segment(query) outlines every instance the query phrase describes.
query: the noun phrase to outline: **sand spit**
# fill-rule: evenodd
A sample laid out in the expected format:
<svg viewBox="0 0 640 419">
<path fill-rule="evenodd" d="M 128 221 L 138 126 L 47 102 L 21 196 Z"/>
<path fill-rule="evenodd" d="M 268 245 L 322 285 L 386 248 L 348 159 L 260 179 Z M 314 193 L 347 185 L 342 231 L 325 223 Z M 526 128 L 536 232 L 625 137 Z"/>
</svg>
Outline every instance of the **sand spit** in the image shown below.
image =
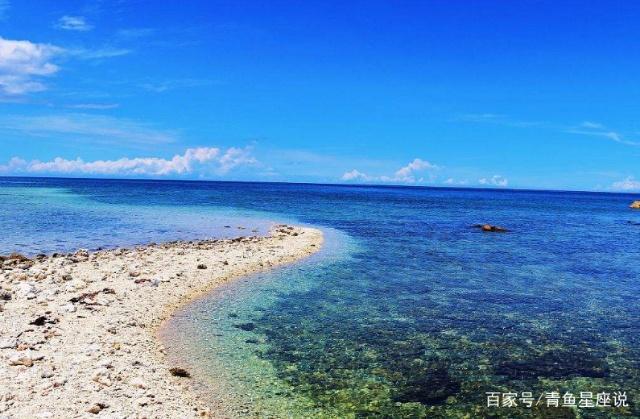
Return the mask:
<svg viewBox="0 0 640 419">
<path fill-rule="evenodd" d="M 0 259 L 0 418 L 66 418 L 89 417 L 128 418 L 161 418 L 215 417 L 190 389 L 189 371 L 180 371 L 181 365 L 170 365 L 156 336 L 157 327 L 180 305 L 230 279 L 297 260 L 318 250 L 322 243 L 322 233 L 316 229 L 276 226 L 269 236 L 156 244 L 130 249 L 117 249 L 91 253 L 81 250 L 73 254 L 45 256 L 30 260 L 17 257 Z"/>
</svg>

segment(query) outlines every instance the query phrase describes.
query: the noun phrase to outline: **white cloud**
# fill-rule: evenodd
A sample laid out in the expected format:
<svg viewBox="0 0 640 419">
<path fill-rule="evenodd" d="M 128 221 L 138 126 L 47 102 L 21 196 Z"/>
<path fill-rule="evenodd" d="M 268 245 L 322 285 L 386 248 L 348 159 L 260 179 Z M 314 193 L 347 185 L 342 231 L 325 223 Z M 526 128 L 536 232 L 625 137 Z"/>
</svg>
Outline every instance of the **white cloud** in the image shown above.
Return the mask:
<svg viewBox="0 0 640 419">
<path fill-rule="evenodd" d="M 515 120 L 505 115 L 488 113 L 483 113 L 479 114 L 467 114 L 459 116 L 455 121 L 460 121 L 474 123 L 488 123 L 510 127 L 527 128 L 536 127 L 574 134 L 600 137 L 622 144 L 634 146 L 640 146 L 640 142 L 631 140 L 619 132 L 610 129 L 603 124 L 592 121 L 584 121 L 577 125 L 559 125 L 543 122 Z"/>
<path fill-rule="evenodd" d="M 88 31 L 94 28 L 93 26 L 86 22 L 86 18 L 81 16 L 72 16 L 66 15 L 61 17 L 58 21 L 55 26 L 60 29 L 75 31 Z"/>
<path fill-rule="evenodd" d="M 67 105 L 67 108 L 76 109 L 104 110 L 119 108 L 119 104 L 115 103 L 109 103 L 105 104 L 101 103 L 82 103 L 78 104 Z"/>
<path fill-rule="evenodd" d="M 617 182 L 614 182 L 611 187 L 613 190 L 622 191 L 640 191 L 640 181 L 635 180 L 633 176 L 630 176 L 625 179 Z"/>
<path fill-rule="evenodd" d="M 443 184 L 450 185 L 467 185 L 469 182 L 466 180 L 456 180 L 453 178 L 447 178 L 443 183 Z"/>
<path fill-rule="evenodd" d="M 416 182 L 414 172 L 438 169 L 438 167 L 434 165 L 427 161 L 416 158 L 411 162 L 407 165 L 397 170 L 392 179 L 394 181 L 399 181 L 405 183 L 412 183 Z"/>
<path fill-rule="evenodd" d="M 17 95 L 45 90 L 45 86 L 40 82 L 40 77 L 49 76 L 59 71 L 59 67 L 51 61 L 63 53 L 65 49 L 49 44 L 34 43 L 23 40 L 10 40 L 0 37 L 0 94 Z"/>
<path fill-rule="evenodd" d="M 508 179 L 507 179 L 500 175 L 495 175 L 490 178 L 482 178 L 478 180 L 478 183 L 482 185 L 493 186 L 504 187 L 508 186 Z"/>
<path fill-rule="evenodd" d="M 75 57 L 79 59 L 88 60 L 100 60 L 108 58 L 112 58 L 130 54 L 132 50 L 123 48 L 103 47 L 104 48 L 92 49 L 78 48 L 74 49 L 70 49 L 66 51 L 68 55 Z"/>
<path fill-rule="evenodd" d="M 24 135 L 39 137 L 51 137 L 58 138 L 65 136 L 90 142 L 106 143 L 149 144 L 169 143 L 175 141 L 177 137 L 175 132 L 159 130 L 148 125 L 128 119 L 118 118 L 103 115 L 81 114 L 71 113 L 67 114 L 36 116 L 0 116 L 0 129 L 11 131 Z"/>
<path fill-rule="evenodd" d="M 416 172 L 432 171 L 439 169 L 439 167 L 427 161 L 417 158 L 405 166 L 397 170 L 392 177 L 384 175 L 380 176 L 371 176 L 355 169 L 344 173 L 341 178 L 342 180 L 349 181 L 376 181 L 388 183 L 405 183 L 409 184 L 414 183 L 421 183 L 425 181 L 424 177 L 416 178 Z"/>
<path fill-rule="evenodd" d="M 578 126 L 567 129 L 566 132 L 573 134 L 601 137 L 621 144 L 635 146 L 640 146 L 640 142 L 629 140 L 622 134 L 607 128 L 604 124 L 588 121 L 584 121 Z"/>
<path fill-rule="evenodd" d="M 165 176 L 190 174 L 197 170 L 211 170 L 218 175 L 224 175 L 238 166 L 253 165 L 258 162 L 251 154 L 250 148 L 229 148 L 223 152 L 220 148 L 202 147 L 188 149 L 181 155 L 176 155 L 169 159 L 154 157 L 123 158 L 116 160 L 105 160 L 85 161 L 80 158 L 73 160 L 58 157 L 48 161 L 33 160 L 28 162 L 20 158 L 14 157 L 5 165 L 0 165 L 0 172 L 6 173 L 61 174 L 94 175 L 145 176 Z"/>
<path fill-rule="evenodd" d="M 132 52 L 128 49 L 108 47 L 93 49 L 78 48 L 74 49 L 66 49 L 51 44 L 37 43 L 25 40 L 11 40 L 0 37 L 0 95 L 17 96 L 46 90 L 46 86 L 43 82 L 43 78 L 54 75 L 61 68 L 53 62 L 57 59 L 63 57 L 69 57 L 84 60 L 99 60 L 126 55 Z"/>
<path fill-rule="evenodd" d="M 583 128 L 592 129 L 603 129 L 605 128 L 604 125 L 603 125 L 599 123 L 589 121 L 585 121 L 579 125 Z"/>
<path fill-rule="evenodd" d="M 142 89 L 155 93 L 162 93 L 170 90 L 182 88 L 192 88 L 210 85 L 216 82 L 212 80 L 202 79 L 184 78 L 182 79 L 170 79 L 152 82 L 146 82 L 139 85 Z"/>
<path fill-rule="evenodd" d="M 371 180 L 371 177 L 355 169 L 352 170 L 344 173 L 341 178 L 342 180 L 351 181 L 357 180 L 364 181 Z"/>
</svg>

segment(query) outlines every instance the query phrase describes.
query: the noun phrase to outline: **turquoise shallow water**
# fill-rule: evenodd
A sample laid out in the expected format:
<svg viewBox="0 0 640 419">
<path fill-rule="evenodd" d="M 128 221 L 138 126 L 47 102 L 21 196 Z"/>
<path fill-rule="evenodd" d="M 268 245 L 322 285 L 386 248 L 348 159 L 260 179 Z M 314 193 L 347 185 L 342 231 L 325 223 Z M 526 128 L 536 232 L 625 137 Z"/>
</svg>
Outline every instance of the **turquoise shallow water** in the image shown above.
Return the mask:
<svg viewBox="0 0 640 419">
<path fill-rule="evenodd" d="M 309 185 L 119 181 L 31 180 L 21 183 L 0 180 L 0 216 L 8 233 L 0 237 L 0 250 L 54 251 L 64 248 L 110 246 L 171 239 L 235 233 L 223 225 L 267 227 L 272 220 L 302 222 L 322 227 L 327 233 L 327 246 L 320 254 L 300 264 L 237 281 L 188 306 L 168 325 L 167 334 L 174 342 L 172 354 L 192 362 L 212 388 L 212 404 L 222 392 L 235 392 L 238 405 L 249 405 L 258 416 L 343 417 L 640 417 L 640 342 L 639 337 L 640 213 L 628 209 L 633 195 L 609 194 Z M 546 407 L 546 402 L 528 409 L 520 402 L 521 392 L 533 392 L 536 402 L 542 391 L 574 394 L 627 392 L 628 407 Z M 518 408 L 487 408 L 487 392 L 518 392 Z M 484 221 L 506 226 L 513 231 L 503 234 L 485 234 L 470 226 Z"/>
</svg>

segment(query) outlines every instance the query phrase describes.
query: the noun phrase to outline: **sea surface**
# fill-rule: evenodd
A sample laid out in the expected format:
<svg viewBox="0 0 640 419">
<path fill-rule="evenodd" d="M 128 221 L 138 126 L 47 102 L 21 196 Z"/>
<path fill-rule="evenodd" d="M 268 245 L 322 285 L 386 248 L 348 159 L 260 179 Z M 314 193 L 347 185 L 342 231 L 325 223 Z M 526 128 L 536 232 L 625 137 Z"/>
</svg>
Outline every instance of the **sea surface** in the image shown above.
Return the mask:
<svg viewBox="0 0 640 419">
<path fill-rule="evenodd" d="M 596 193 L 258 183 L 0 178 L 0 253 L 19 252 L 30 254 L 133 245 L 153 241 L 246 235 L 249 228 L 263 235 L 273 223 L 286 222 L 315 226 L 324 230 L 326 243 L 321 252 L 304 261 L 228 284 L 182 308 L 165 326 L 162 333 L 172 357 L 194 369 L 198 384 L 214 405 L 228 401 L 249 415 L 261 417 L 411 418 L 428 417 L 640 417 L 640 212 L 627 208 L 637 195 Z M 487 407 L 489 392 L 516 394 L 516 407 Z M 484 233 L 472 225 L 488 222 L 509 228 L 508 233 Z M 590 394 L 604 406 L 578 408 L 590 400 Z M 526 407 L 529 391 L 533 399 L 532 407 Z"/>
</svg>

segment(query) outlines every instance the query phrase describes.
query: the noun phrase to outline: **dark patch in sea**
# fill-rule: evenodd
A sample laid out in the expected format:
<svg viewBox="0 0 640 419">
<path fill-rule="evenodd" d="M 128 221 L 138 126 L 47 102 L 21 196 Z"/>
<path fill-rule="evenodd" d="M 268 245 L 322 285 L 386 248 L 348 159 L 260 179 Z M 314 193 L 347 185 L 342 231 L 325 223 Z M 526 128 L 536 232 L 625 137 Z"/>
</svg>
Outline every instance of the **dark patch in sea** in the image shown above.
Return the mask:
<svg viewBox="0 0 640 419">
<path fill-rule="evenodd" d="M 244 331 L 253 331 L 255 328 L 255 324 L 250 322 L 246 323 L 243 323 L 234 325 L 234 327 L 240 329 Z"/>
<path fill-rule="evenodd" d="M 539 356 L 531 357 L 520 360 L 514 360 L 501 363 L 495 369 L 496 375 L 505 375 L 512 379 L 531 379 L 541 377 L 545 378 L 564 379 L 578 377 L 602 378 L 609 375 L 609 367 L 605 361 L 594 357 L 590 354 L 584 351 L 576 350 L 554 350 L 543 353 Z"/>
</svg>

